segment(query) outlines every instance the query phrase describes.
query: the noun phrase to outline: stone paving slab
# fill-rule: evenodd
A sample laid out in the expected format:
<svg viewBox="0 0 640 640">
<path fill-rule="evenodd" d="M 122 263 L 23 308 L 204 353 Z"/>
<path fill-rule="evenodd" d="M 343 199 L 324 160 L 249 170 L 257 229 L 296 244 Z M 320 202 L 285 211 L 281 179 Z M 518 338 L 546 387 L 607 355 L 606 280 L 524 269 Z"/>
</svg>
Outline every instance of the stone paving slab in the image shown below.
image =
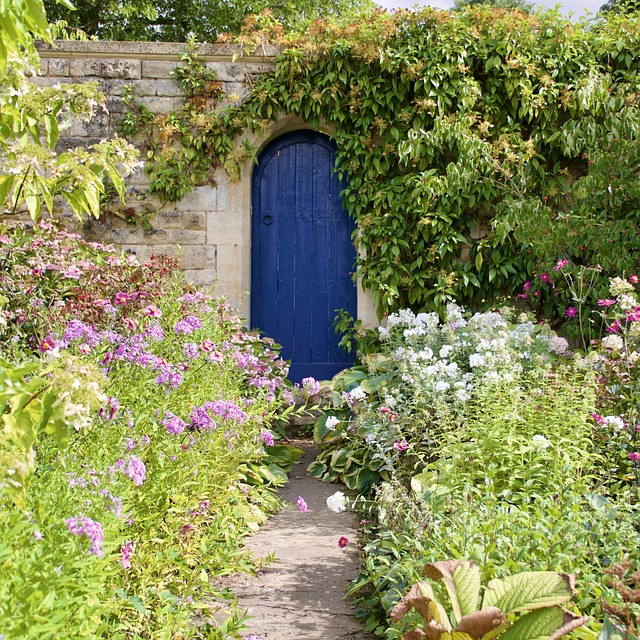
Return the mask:
<svg viewBox="0 0 640 640">
<path fill-rule="evenodd" d="M 306 468 L 315 458 L 317 451 L 309 441 L 292 441 L 307 452 L 293 467 L 289 482 L 280 492 L 280 497 L 287 503 L 260 531 L 249 539 L 246 548 L 259 558 L 274 552 L 276 559 L 256 576 L 233 576 L 223 582 L 238 596 L 240 608 L 244 608 L 251 617 L 246 635 L 255 634 L 263 640 L 365 640 L 361 625 L 354 615 L 354 610 L 343 596 L 349 584 L 357 575 L 360 556 L 355 544 L 357 536 L 357 522 L 355 514 L 349 512 L 335 513 L 326 506 L 326 498 L 344 488 L 339 485 L 324 483 L 307 475 Z M 300 495 L 308 505 L 308 511 L 302 514 L 295 503 Z M 338 541 L 343 536 L 350 540 L 345 550 L 338 547 Z"/>
</svg>

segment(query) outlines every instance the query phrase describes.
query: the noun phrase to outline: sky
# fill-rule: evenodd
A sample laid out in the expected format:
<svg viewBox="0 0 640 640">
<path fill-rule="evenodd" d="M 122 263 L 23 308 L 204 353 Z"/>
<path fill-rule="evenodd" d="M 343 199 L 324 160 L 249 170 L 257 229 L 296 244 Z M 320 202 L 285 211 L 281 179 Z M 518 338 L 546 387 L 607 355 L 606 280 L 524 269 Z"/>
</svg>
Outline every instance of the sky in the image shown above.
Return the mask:
<svg viewBox="0 0 640 640">
<path fill-rule="evenodd" d="M 560 6 L 560 11 L 567 16 L 570 12 L 574 14 L 574 18 L 578 18 L 585 15 L 585 8 L 594 15 L 606 0 L 532 0 L 536 3 L 546 7 L 551 7 Z M 450 8 L 454 5 L 454 0 L 376 0 L 378 4 L 388 9 L 401 8 L 410 8 L 417 5 L 422 6 L 428 5 L 443 8 Z"/>
</svg>

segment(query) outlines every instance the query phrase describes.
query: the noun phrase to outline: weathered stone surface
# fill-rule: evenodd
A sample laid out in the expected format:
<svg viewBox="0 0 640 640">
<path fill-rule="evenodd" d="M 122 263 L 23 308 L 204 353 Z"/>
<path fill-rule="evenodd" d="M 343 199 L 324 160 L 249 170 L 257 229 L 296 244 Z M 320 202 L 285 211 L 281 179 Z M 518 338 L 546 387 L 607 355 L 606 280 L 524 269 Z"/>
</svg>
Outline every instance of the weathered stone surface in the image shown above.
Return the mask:
<svg viewBox="0 0 640 640">
<path fill-rule="evenodd" d="M 71 59 L 70 64 L 70 75 L 73 77 L 81 77 L 120 78 L 129 79 L 140 78 L 141 64 L 139 60 L 82 59 Z"/>
<path fill-rule="evenodd" d="M 156 80 L 157 86 L 157 96 L 182 97 L 182 92 L 179 86 L 172 80 L 159 79 Z"/>
<path fill-rule="evenodd" d="M 182 104 L 182 99 L 173 97 L 163 97 L 157 96 L 153 97 L 149 96 L 143 96 L 139 101 L 152 112 L 166 114 L 175 109 L 179 109 Z"/>
<path fill-rule="evenodd" d="M 172 229 L 164 230 L 159 228 L 155 228 L 151 230 L 145 230 L 138 227 L 129 227 L 121 229 L 115 228 L 111 229 L 110 237 L 109 241 L 119 244 L 130 245 L 134 244 L 147 245 L 163 245 L 178 244 L 182 246 L 191 245 L 204 245 L 206 238 L 206 232 L 177 229 Z"/>
<path fill-rule="evenodd" d="M 171 76 L 171 72 L 178 66 L 180 66 L 180 60 L 142 60 L 141 67 L 141 74 L 143 78 L 158 78 L 169 79 Z"/>
<path fill-rule="evenodd" d="M 207 226 L 207 221 L 206 214 L 202 212 L 190 211 L 162 210 L 156 214 L 155 221 L 155 226 L 166 229 L 206 230 Z"/>
<path fill-rule="evenodd" d="M 114 96 L 118 96 L 122 95 L 126 86 L 133 86 L 134 92 L 137 96 L 156 96 L 156 80 L 144 80 L 139 79 L 133 80 L 128 80 L 111 78 L 109 79 L 99 79 L 99 88 L 105 95 Z"/>
<path fill-rule="evenodd" d="M 217 196 L 217 188 L 208 186 L 195 187 L 192 192 L 188 194 L 181 200 L 174 205 L 178 211 L 200 211 L 207 212 L 216 210 Z"/>
<path fill-rule="evenodd" d="M 186 279 L 193 284 L 201 286 L 211 286 L 217 283 L 217 274 L 215 269 L 200 269 L 196 270 L 186 270 L 184 271 Z"/>
<path fill-rule="evenodd" d="M 53 58 L 48 60 L 48 64 L 47 75 L 52 76 L 68 77 L 70 74 L 70 63 L 69 59 L 59 58 L 61 59 Z M 41 67 L 41 73 L 45 74 L 44 73 Z"/>
<path fill-rule="evenodd" d="M 76 118 L 72 119 L 69 128 L 63 131 L 65 136 L 78 137 L 83 137 L 106 138 L 110 127 L 110 117 L 108 112 L 99 109 L 92 119 L 85 122 Z"/>
<path fill-rule="evenodd" d="M 227 243 L 233 241 L 240 243 L 247 234 L 250 234 L 250 229 L 244 229 L 241 220 L 241 216 L 235 212 L 212 212 L 207 214 L 206 224 L 207 232 L 207 244 L 217 244 L 223 242 Z"/>
</svg>

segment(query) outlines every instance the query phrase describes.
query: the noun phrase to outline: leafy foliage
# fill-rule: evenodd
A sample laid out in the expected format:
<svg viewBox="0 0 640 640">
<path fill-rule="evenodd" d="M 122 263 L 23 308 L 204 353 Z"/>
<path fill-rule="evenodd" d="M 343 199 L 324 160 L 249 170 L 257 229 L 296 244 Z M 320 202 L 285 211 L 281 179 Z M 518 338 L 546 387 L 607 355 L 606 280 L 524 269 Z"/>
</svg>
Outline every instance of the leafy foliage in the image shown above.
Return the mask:
<svg viewBox="0 0 640 640">
<path fill-rule="evenodd" d="M 238 160 L 253 157 L 241 136 L 245 130 L 259 130 L 282 113 L 297 114 L 315 129 L 321 125 L 330 130 L 338 145 L 338 171 L 348 180 L 343 203 L 358 224 L 358 273 L 365 287 L 373 292 L 381 313 L 404 307 L 442 311 L 453 298 L 477 307 L 520 292 L 523 284 L 550 270 L 561 259 L 571 259 L 575 269 L 601 267 L 594 296 L 609 276 L 623 269 L 637 270 L 637 238 L 628 223 L 637 218 L 637 181 L 635 170 L 638 151 L 636 82 L 639 23 L 637 17 L 612 16 L 605 21 L 569 23 L 553 11 L 533 15 L 478 5 L 453 14 L 428 8 L 419 11 L 375 12 L 358 21 L 335 23 L 320 21 L 310 24 L 303 40 L 280 38 L 286 49 L 277 59 L 275 71 L 256 80 L 247 99 L 217 112 L 196 112 L 189 107 L 160 119 L 143 112 L 127 121 L 128 131 L 153 124 L 148 143 L 153 189 L 169 198 L 178 198 L 194 186 L 186 167 L 196 166 L 196 180 L 208 179 L 203 166 L 220 163 L 235 174 Z M 572 302 L 565 286 L 528 297 L 535 312 L 559 322 Z M 237 41 L 250 49 L 269 39 L 269 31 L 259 22 Z"/>
<path fill-rule="evenodd" d="M 81 29 L 91 36 L 96 36 L 103 40 L 130 40 L 184 42 L 192 36 L 201 42 L 215 42 L 219 34 L 228 33 L 239 34 L 247 16 L 267 11 L 289 29 L 299 29 L 310 20 L 319 17 L 333 17 L 371 5 L 368 0 L 349 2 L 342 0 L 323 0 L 319 2 L 275 2 L 271 0 L 234 1 L 212 0 L 129 0 L 118 2 L 114 0 L 98 3 L 87 0 L 76 0 L 74 11 L 58 5 L 56 0 L 43 0 L 49 20 L 63 20 L 73 27 Z"/>
</svg>

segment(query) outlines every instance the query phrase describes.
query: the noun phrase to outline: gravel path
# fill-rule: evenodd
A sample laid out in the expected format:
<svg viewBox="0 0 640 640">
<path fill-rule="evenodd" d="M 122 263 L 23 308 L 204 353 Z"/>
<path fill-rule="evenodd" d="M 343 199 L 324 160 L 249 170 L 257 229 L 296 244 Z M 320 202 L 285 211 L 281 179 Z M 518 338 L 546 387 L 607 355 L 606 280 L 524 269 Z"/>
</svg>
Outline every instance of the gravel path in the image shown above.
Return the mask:
<svg viewBox="0 0 640 640">
<path fill-rule="evenodd" d="M 279 491 L 286 504 L 260 531 L 249 539 L 245 547 L 261 558 L 273 552 L 276 559 L 257 576 L 233 576 L 224 582 L 238 597 L 240 607 L 246 609 L 251 618 L 246 636 L 254 634 L 263 640 L 363 640 L 369 637 L 362 632 L 362 625 L 354 618 L 354 610 L 343 598 L 348 585 L 357 575 L 360 558 L 356 544 L 356 515 L 350 512 L 336 513 L 326 507 L 326 498 L 342 488 L 338 485 L 324 483 L 308 476 L 305 470 L 317 453 L 311 442 L 302 440 L 290 442 L 306 451 L 305 456 L 294 465 L 287 485 Z M 308 511 L 302 514 L 296 504 L 300 495 L 308 505 Z M 350 542 L 343 550 L 337 544 L 344 535 Z"/>
</svg>

